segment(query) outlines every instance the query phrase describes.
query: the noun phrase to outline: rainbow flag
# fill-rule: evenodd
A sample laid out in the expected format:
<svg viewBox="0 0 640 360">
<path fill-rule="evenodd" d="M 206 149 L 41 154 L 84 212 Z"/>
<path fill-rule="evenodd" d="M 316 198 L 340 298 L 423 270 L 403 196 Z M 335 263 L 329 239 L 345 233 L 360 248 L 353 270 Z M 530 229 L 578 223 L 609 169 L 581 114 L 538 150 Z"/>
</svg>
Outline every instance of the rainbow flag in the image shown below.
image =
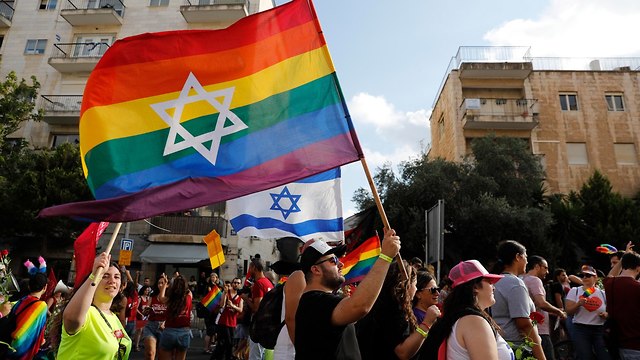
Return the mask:
<svg viewBox="0 0 640 360">
<path fill-rule="evenodd" d="M 586 289 L 583 293 L 583 297 L 588 297 L 594 293 L 595 293 L 596 290 L 595 287 L 593 287 Z"/>
<path fill-rule="evenodd" d="M 363 157 L 314 8 L 310 0 L 294 0 L 283 5 L 242 19 L 223 30 L 191 30 L 150 33 L 129 37 L 115 42 L 100 60 L 87 83 L 83 97 L 80 124 L 80 145 L 84 174 L 96 201 L 60 205 L 42 210 L 40 216 L 69 216 L 108 221 L 130 221 L 220 202 L 289 183 L 358 160 Z"/>
<path fill-rule="evenodd" d="M 222 292 L 216 285 L 201 301 L 201 303 L 210 311 L 208 312 L 213 312 L 215 308 L 220 302 L 222 298 Z"/>
<path fill-rule="evenodd" d="M 374 235 L 361 244 L 342 258 L 340 260 L 344 265 L 342 269 L 342 273 L 345 278 L 345 281 L 343 285 L 345 285 L 361 281 L 371 268 L 377 259 L 381 251 L 380 240 L 377 235 Z"/>
<path fill-rule="evenodd" d="M 31 296 L 27 296 L 15 305 L 15 312 L 20 312 L 16 320 L 16 329 L 11 333 L 12 340 L 11 345 L 16 351 L 11 353 L 12 359 L 33 359 L 35 356 L 44 337 L 44 333 L 47 317 L 47 304 L 43 301 L 39 301 L 22 311 L 25 306 L 37 299 Z"/>
</svg>

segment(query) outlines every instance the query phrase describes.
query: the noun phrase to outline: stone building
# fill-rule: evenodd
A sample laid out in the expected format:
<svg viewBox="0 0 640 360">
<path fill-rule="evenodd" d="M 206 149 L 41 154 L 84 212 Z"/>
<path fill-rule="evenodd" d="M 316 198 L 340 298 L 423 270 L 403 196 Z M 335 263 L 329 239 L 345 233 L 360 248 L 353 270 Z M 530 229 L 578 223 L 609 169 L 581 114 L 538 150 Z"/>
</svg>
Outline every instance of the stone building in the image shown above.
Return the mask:
<svg viewBox="0 0 640 360">
<path fill-rule="evenodd" d="M 471 152 L 470 143 L 473 139 L 490 133 L 519 138 L 527 143 L 533 154 L 538 155 L 546 173 L 546 182 L 550 193 L 565 193 L 578 189 L 597 169 L 608 177 L 615 190 L 626 196 L 634 196 L 640 189 L 640 167 L 638 163 L 638 148 L 640 141 L 640 58 L 533 58 L 528 47 L 461 47 L 452 59 L 437 96 L 430 119 L 432 142 L 428 157 L 459 161 Z"/>
</svg>

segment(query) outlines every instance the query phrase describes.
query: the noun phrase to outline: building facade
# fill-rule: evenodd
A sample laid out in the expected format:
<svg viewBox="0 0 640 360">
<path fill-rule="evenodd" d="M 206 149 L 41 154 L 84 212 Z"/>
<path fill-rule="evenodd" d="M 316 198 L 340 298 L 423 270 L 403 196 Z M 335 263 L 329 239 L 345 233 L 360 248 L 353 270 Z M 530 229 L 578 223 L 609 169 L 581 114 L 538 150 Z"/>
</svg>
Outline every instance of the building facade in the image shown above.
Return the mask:
<svg viewBox="0 0 640 360">
<path fill-rule="evenodd" d="M 19 79 L 35 76 L 41 85 L 37 107 L 44 110 L 44 122 L 25 122 L 20 130 L 9 137 L 26 139 L 34 147 L 52 148 L 64 143 L 77 143 L 80 110 L 84 88 L 90 74 L 102 56 L 116 40 L 147 32 L 195 29 L 221 29 L 248 15 L 275 7 L 274 0 L 3 0 L 0 3 L 0 76 L 5 77 L 10 71 L 15 71 Z M 227 262 L 217 270 L 224 280 L 246 273 L 248 260 L 258 252 L 268 263 L 277 260 L 278 254 L 274 240 L 237 239 L 225 218 L 225 203 L 212 205 L 178 214 L 159 216 L 123 226 L 122 234 L 133 241 L 132 268 L 142 270 L 143 276 L 153 277 L 162 272 L 170 274 L 177 270 L 188 278 L 206 269 L 208 262 L 202 238 L 214 228 L 221 236 Z M 72 260 L 73 248 L 48 253 L 49 258 Z M 104 248 L 113 230 L 110 225 L 98 244 Z M 111 254 L 118 260 L 120 244 L 118 239 Z M 37 256 L 40 249 L 33 249 L 33 254 L 21 254 L 25 256 Z M 68 277 L 73 278 L 73 264 Z"/>
<path fill-rule="evenodd" d="M 453 161 L 460 161 L 471 152 L 470 144 L 473 139 L 490 134 L 520 138 L 528 144 L 533 154 L 538 155 L 545 171 L 549 193 L 565 193 L 578 189 L 597 169 L 608 177 L 615 190 L 626 196 L 636 195 L 640 189 L 640 166 L 637 161 L 640 141 L 640 58 L 534 58 L 527 47 L 461 47 L 451 62 L 436 99 L 430 119 L 432 144 L 428 154 L 429 158 L 442 158 Z"/>
</svg>

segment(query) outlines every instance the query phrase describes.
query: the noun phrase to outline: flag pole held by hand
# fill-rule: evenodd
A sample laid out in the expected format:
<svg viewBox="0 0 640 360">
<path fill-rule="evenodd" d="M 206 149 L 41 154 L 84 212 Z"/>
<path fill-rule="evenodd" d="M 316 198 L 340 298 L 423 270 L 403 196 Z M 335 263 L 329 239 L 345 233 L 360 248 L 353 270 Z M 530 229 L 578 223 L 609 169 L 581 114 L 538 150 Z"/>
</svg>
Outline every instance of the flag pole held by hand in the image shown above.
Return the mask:
<svg viewBox="0 0 640 360">
<path fill-rule="evenodd" d="M 391 229 L 390 225 L 381 201 L 370 172 L 368 166 L 364 157 L 360 159 L 364 169 L 366 177 L 372 191 L 373 196 L 384 226 L 387 229 Z M 404 280 L 408 280 L 408 274 L 404 266 L 400 253 L 398 253 L 395 258 L 398 264 L 400 271 L 403 276 Z"/>
<path fill-rule="evenodd" d="M 122 223 L 117 223 L 114 230 L 112 234 L 109 242 L 105 251 L 106 254 L 110 254 L 111 251 L 116 238 L 118 234 L 121 227 Z M 95 286 L 97 281 L 102 278 L 102 276 L 105 270 L 102 266 L 98 267 L 93 275 L 91 286 Z"/>
</svg>

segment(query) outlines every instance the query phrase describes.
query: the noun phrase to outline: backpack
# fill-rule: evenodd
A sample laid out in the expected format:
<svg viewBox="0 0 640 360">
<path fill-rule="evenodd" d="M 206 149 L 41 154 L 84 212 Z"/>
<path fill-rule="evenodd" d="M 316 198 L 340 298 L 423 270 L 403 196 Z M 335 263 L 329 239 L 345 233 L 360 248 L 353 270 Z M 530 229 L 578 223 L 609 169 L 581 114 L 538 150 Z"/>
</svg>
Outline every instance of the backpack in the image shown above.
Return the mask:
<svg viewBox="0 0 640 360">
<path fill-rule="evenodd" d="M 196 314 L 197 318 L 202 318 L 200 319 L 208 318 L 210 314 L 208 309 L 200 302 L 199 301 L 196 305 Z"/>
<path fill-rule="evenodd" d="M 284 284 L 278 284 L 277 286 L 265 294 L 260 303 L 257 311 L 252 318 L 249 332 L 252 341 L 261 345 L 266 349 L 274 349 L 276 344 L 277 339 L 281 329 L 286 322 L 281 321 L 283 299 L 284 297 Z"/>
<path fill-rule="evenodd" d="M 9 352 L 9 345 L 13 342 L 12 334 L 15 330 L 17 326 L 17 317 L 23 312 L 28 309 L 32 305 L 39 301 L 35 300 L 26 305 L 20 312 L 16 312 L 12 310 L 7 316 L 0 318 L 0 359 L 4 359 Z"/>
</svg>

